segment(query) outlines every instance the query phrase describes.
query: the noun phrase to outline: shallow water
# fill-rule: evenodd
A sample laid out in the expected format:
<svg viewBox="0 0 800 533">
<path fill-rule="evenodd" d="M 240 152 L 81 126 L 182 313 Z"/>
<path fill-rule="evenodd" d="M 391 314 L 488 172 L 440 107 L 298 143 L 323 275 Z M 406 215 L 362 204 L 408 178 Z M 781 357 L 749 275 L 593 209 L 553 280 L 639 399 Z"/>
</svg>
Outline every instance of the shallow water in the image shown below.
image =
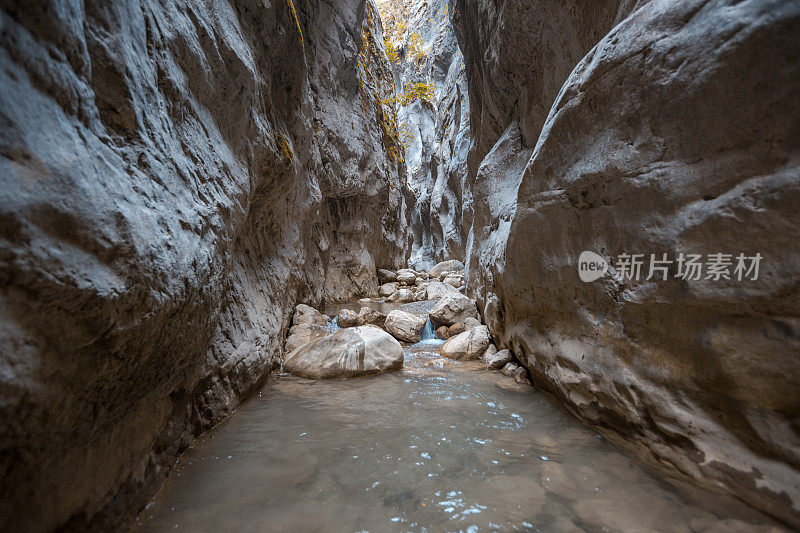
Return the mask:
<svg viewBox="0 0 800 533">
<path fill-rule="evenodd" d="M 548 396 L 473 363 L 444 360 L 428 350 L 407 348 L 405 369 L 399 372 L 360 379 L 316 382 L 288 376 L 277 377 L 227 421 L 196 441 L 179 461 L 166 486 L 140 515 L 135 527 L 147 531 L 186 529 L 193 531 L 471 531 L 497 530 L 588 531 L 693 531 L 720 524 L 719 519 L 733 516 L 758 522 L 758 514 L 732 501 L 720 518 L 688 500 L 649 474 L 594 432 L 566 415 Z"/>
</svg>

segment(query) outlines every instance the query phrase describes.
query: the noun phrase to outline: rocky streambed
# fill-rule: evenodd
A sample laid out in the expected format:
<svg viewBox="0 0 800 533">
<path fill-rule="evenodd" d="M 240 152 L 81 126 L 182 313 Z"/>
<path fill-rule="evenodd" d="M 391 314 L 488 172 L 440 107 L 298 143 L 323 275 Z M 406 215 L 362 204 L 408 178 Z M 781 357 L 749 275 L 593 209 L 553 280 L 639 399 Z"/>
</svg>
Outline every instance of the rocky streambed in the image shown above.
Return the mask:
<svg viewBox="0 0 800 533">
<path fill-rule="evenodd" d="M 550 396 L 530 386 L 526 369 L 516 364 L 509 350 L 496 350 L 474 310 L 474 303 L 454 288 L 441 298 L 407 303 L 371 298 L 328 305 L 320 311 L 301 303 L 296 309 L 282 370 L 232 417 L 194 442 L 182 457 L 161 492 L 142 510 L 133 529 L 140 531 L 190 530 L 195 531 L 427 531 L 535 530 L 554 531 L 780 531 L 772 520 L 726 495 L 698 491 L 655 474 L 616 449 L 601 433 L 584 426 L 562 410 Z M 395 291 L 407 290 L 423 297 L 439 276 L 417 272 L 421 282 L 401 281 Z M 352 377 L 380 373 L 359 379 L 307 379 Z"/>
</svg>

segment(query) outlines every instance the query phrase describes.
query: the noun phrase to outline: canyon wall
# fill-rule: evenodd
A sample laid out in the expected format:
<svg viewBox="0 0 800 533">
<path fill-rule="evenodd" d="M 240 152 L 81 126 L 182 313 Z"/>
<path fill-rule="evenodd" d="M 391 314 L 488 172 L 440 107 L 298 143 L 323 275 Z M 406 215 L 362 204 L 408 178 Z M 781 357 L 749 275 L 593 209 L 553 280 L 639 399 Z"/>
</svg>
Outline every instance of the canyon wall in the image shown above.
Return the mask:
<svg viewBox="0 0 800 533">
<path fill-rule="evenodd" d="M 453 18 L 467 70 L 472 128 L 468 186 L 476 204 L 467 243 L 469 291 L 477 298 L 498 345 L 510 347 L 539 386 L 552 392 L 582 419 L 622 436 L 642 454 L 710 487 L 720 487 L 800 528 L 800 324 L 800 126 L 800 4 L 781 0 L 712 0 L 562 3 L 521 0 L 456 0 Z M 676 261 L 680 254 L 731 254 L 730 279 L 679 277 L 678 264 L 670 265 L 667 280 L 623 277 L 621 254 L 653 254 Z M 578 277 L 578 257 L 586 249 L 611 262 L 609 273 L 587 284 Z M 737 255 L 762 256 L 758 278 L 738 280 L 733 269 Z"/>
<path fill-rule="evenodd" d="M 373 0 L 307 0 L 190 2 L 37 0 L 0 2 L 0 441 L 0 523 L 6 531 L 105 528 L 125 523 L 161 484 L 179 452 L 200 432 L 222 419 L 265 380 L 280 351 L 293 306 L 376 291 L 375 267 L 400 268 L 407 254 L 404 170 L 398 137 L 379 103 L 394 90 Z"/>
<path fill-rule="evenodd" d="M 429 98 L 409 98 L 396 104 L 401 139 L 405 146 L 408 187 L 413 192 L 414 202 L 410 207 L 411 267 L 429 270 L 437 263 L 449 259 L 464 259 L 467 230 L 463 213 L 470 212 L 472 203 L 466 183 L 467 177 L 467 157 L 470 144 L 469 100 L 463 60 L 450 20 L 452 9 L 450 0 L 379 0 L 378 5 L 385 27 L 385 33 L 396 54 L 393 64 L 398 95 L 409 95 L 420 83 L 430 90 Z"/>
</svg>

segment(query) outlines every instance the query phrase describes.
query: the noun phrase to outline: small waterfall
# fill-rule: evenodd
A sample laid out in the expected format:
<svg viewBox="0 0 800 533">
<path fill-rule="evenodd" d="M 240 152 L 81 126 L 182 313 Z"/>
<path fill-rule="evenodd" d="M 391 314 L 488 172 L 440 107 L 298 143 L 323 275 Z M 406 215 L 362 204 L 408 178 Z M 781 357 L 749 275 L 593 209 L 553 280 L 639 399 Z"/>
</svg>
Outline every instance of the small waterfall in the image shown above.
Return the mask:
<svg viewBox="0 0 800 533">
<path fill-rule="evenodd" d="M 341 329 L 338 325 L 338 317 L 335 316 L 334 318 L 327 323 L 327 328 L 330 333 L 333 333 Z"/>
<path fill-rule="evenodd" d="M 435 339 L 436 338 L 434 329 L 430 318 L 428 318 L 421 333 L 420 342 L 422 342 Z"/>
<path fill-rule="evenodd" d="M 444 340 L 436 338 L 435 331 L 431 322 L 429 317 L 424 326 L 420 336 L 420 340 L 415 344 L 411 347 L 427 347 L 438 346 L 444 343 Z"/>
</svg>

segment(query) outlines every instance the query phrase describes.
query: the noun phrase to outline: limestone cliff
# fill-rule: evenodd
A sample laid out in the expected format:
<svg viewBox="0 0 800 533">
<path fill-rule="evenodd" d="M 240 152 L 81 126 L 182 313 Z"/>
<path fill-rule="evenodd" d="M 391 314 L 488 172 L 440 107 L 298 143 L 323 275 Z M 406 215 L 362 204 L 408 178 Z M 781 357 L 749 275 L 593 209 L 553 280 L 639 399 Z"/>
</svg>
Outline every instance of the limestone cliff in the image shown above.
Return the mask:
<svg viewBox="0 0 800 533">
<path fill-rule="evenodd" d="M 10 1 L 0 3 L 0 372 L 0 521 L 7 531 L 114 526 L 126 520 L 162 482 L 177 454 L 199 433 L 225 416 L 266 378 L 281 348 L 293 306 L 376 291 L 375 267 L 400 267 L 406 256 L 404 185 L 405 173 L 396 132 L 379 103 L 393 93 L 379 20 L 372 0 L 197 1 Z"/>
<path fill-rule="evenodd" d="M 800 310 L 796 297 L 800 283 L 800 140 L 800 7 L 796 2 L 704 0 L 632 2 L 456 1 L 453 17 L 468 72 L 473 142 L 469 186 L 476 203 L 467 245 L 469 290 L 479 301 L 497 343 L 510 347 L 531 372 L 536 384 L 555 393 L 578 417 L 622 435 L 643 453 L 687 476 L 730 491 L 793 525 L 800 526 L 800 358 Z M 679 279 L 676 263 L 669 266 L 668 279 L 620 279 L 621 254 L 665 254 L 674 261 L 682 254 L 762 254 L 760 276 L 754 281 L 721 278 Z M 577 260 L 583 250 L 594 251 L 613 263 L 607 276 L 585 284 L 578 277 Z"/>
<path fill-rule="evenodd" d="M 384 24 L 389 47 L 393 49 L 393 65 L 399 99 L 396 103 L 401 139 L 405 146 L 408 185 L 414 195 L 414 204 L 410 211 L 411 266 L 425 270 L 446 259 L 463 259 L 468 226 L 463 225 L 463 213 L 471 211 L 471 201 L 467 187 L 467 156 L 470 143 L 469 128 L 469 102 L 463 59 L 450 21 L 452 12 L 451 0 L 379 0 L 378 5 Z"/>
</svg>

